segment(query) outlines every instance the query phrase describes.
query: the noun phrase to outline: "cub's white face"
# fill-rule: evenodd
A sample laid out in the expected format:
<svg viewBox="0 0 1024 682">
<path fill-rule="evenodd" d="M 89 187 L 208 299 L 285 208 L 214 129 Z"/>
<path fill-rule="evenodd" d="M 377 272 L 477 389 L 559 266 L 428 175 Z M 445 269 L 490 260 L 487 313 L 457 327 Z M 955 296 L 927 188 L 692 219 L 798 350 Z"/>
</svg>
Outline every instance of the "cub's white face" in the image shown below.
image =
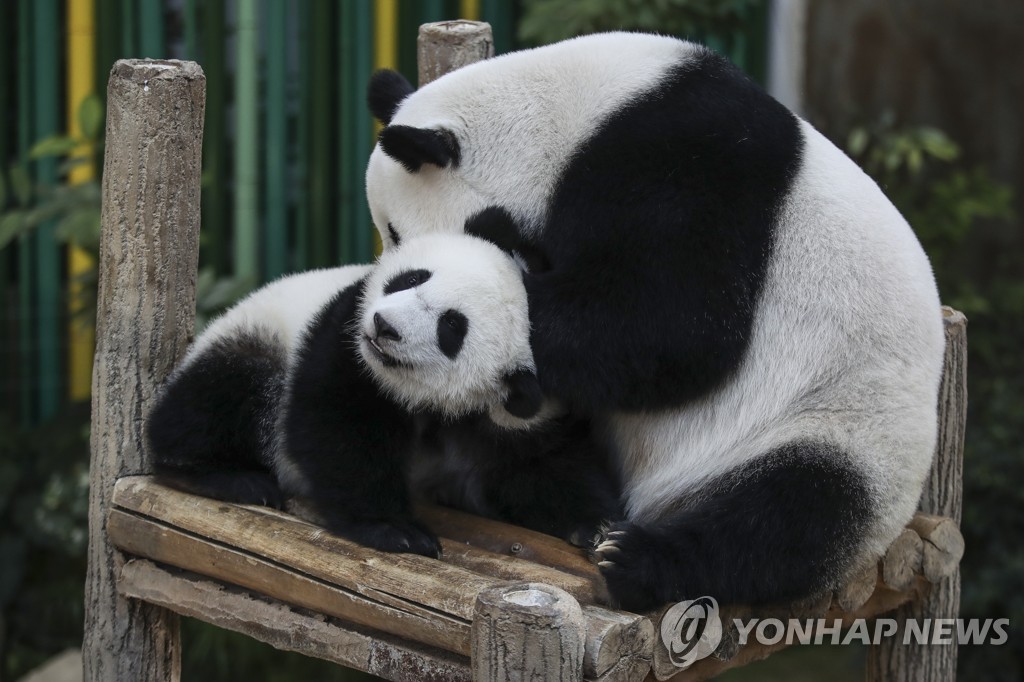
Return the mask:
<svg viewBox="0 0 1024 682">
<path fill-rule="evenodd" d="M 535 383 L 534 364 L 529 344 L 528 304 L 520 270 L 509 256 L 489 242 L 462 234 L 434 234 L 403 240 L 400 246 L 386 251 L 368 279 L 359 319 L 359 351 L 380 385 L 409 409 L 431 409 L 453 416 L 499 407 L 516 388 L 516 378 L 526 373 Z"/>
</svg>

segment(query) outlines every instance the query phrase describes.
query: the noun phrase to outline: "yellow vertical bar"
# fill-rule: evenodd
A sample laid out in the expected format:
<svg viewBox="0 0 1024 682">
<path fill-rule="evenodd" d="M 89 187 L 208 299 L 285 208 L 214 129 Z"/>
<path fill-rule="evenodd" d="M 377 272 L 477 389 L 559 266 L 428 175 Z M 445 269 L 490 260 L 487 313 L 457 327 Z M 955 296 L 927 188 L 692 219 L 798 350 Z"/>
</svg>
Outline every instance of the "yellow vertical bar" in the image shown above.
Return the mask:
<svg viewBox="0 0 1024 682">
<path fill-rule="evenodd" d="M 398 55 L 397 37 L 398 29 L 398 0 L 376 0 L 374 16 L 375 29 L 374 54 L 374 69 L 397 69 Z"/>
<path fill-rule="evenodd" d="M 383 69 L 397 69 L 398 61 L 398 0 L 375 0 L 374 11 L 374 70 Z M 374 233 L 374 253 L 380 255 L 382 248 L 382 244 L 379 234 Z M 379 132 L 381 126 L 379 122 L 374 120 L 374 134 Z M 405 48 L 415 50 L 415 46 Z"/>
<path fill-rule="evenodd" d="M 78 137 L 82 136 L 77 114 L 80 103 L 94 91 L 94 51 L 95 45 L 94 0 L 67 0 L 67 129 L 70 136 Z M 95 341 L 95 333 L 92 325 L 84 321 L 80 314 L 82 307 L 82 286 L 78 281 L 82 275 L 95 267 L 92 256 L 82 249 L 72 246 L 68 251 L 69 293 L 69 310 L 70 314 L 68 372 L 69 398 L 76 401 L 88 399 L 90 392 L 92 364 Z M 87 182 L 95 177 L 95 167 L 89 162 L 77 165 L 69 172 L 69 182 L 74 183 Z"/>
<path fill-rule="evenodd" d="M 479 20 L 480 16 L 480 0 L 460 0 L 460 18 L 475 21 Z"/>
</svg>

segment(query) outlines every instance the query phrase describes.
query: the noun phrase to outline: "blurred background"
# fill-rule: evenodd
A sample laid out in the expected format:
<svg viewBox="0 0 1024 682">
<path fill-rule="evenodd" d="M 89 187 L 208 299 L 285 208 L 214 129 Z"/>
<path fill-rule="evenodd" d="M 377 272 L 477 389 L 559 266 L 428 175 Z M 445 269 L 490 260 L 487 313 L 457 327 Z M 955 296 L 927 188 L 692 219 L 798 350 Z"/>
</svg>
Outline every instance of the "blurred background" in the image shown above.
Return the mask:
<svg viewBox="0 0 1024 682">
<path fill-rule="evenodd" d="M 1001 647 L 960 647 L 960 678 L 1015 681 L 1024 678 L 1024 646 L 1017 625 L 1024 622 L 1024 373 L 1024 256 L 1020 199 L 1024 186 L 1024 8 L 1019 0 L 968 2 L 915 0 L 3 0 L 0 4 L 0 682 L 17 679 L 57 654 L 80 646 L 88 475 L 88 423 L 106 78 L 114 59 L 132 57 L 195 59 L 207 75 L 199 294 L 200 323 L 257 285 L 296 269 L 372 260 L 376 239 L 365 202 L 363 173 L 376 130 L 363 100 L 367 79 L 375 68 L 398 68 L 414 83 L 416 30 L 420 23 L 458 17 L 491 22 L 498 54 L 598 30 L 627 29 L 659 32 L 701 41 L 725 54 L 857 160 L 908 218 L 932 259 L 944 301 L 969 317 L 969 414 L 965 468 L 963 617 L 1011 618 L 1009 642 Z M 357 680 L 357 674 L 280 652 L 188 620 L 184 629 L 184 680 Z M 797 647 L 727 679 L 861 680 L 862 650 L 852 647 Z"/>
</svg>

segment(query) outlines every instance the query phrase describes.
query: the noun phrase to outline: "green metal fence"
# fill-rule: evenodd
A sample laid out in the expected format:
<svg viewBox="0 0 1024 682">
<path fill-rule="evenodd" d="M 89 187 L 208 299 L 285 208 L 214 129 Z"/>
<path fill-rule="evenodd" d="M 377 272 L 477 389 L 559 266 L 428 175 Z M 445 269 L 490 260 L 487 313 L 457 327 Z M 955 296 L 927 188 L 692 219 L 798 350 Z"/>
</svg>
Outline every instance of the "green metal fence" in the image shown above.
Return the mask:
<svg viewBox="0 0 1024 682">
<path fill-rule="evenodd" d="M 363 100 L 368 77 L 376 67 L 398 68 L 414 83 L 416 34 L 421 23 L 459 17 L 484 19 L 493 25 L 497 53 L 513 50 L 521 0 L 3 0 L 0 7 L 0 187 L 13 188 L 8 165 L 25 157 L 36 141 L 64 130 L 62 112 L 75 110 L 66 82 L 76 59 L 91 59 L 91 89 L 102 98 L 111 64 L 120 57 L 184 58 L 199 61 L 207 76 L 207 105 L 205 122 L 201 267 L 255 285 L 291 271 L 372 259 L 376 242 L 364 195 L 364 170 L 376 130 Z M 87 398 L 89 368 L 68 347 L 91 343 L 67 330 L 69 274 L 63 245 L 51 221 L 0 250 L 0 410 L 19 415 L 24 424 L 49 418 L 70 398 Z M 764 16 L 759 17 L 745 33 L 708 40 L 758 77 L 764 74 Z M 91 19 L 87 56 L 70 47 L 69 15 L 84 8 Z M 44 187 L 64 180 L 65 175 L 53 158 L 30 162 L 31 178 Z M 10 190 L 0 195 L 0 216 L 15 203 Z"/>
</svg>

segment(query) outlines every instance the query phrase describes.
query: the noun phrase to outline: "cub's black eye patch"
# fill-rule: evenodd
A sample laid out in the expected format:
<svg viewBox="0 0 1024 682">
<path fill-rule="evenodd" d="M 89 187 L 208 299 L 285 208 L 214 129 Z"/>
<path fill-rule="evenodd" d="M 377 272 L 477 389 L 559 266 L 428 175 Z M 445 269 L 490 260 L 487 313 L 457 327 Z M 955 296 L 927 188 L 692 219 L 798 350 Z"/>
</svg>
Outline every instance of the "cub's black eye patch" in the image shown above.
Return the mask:
<svg viewBox="0 0 1024 682">
<path fill-rule="evenodd" d="M 397 246 L 399 245 L 401 240 L 399 235 L 391 223 L 389 222 L 387 226 L 388 233 L 394 245 Z"/>
<path fill-rule="evenodd" d="M 438 318 L 438 344 L 440 349 L 448 358 L 453 359 L 457 356 L 461 349 L 468 330 L 469 322 L 465 315 L 455 310 L 449 309 Z"/>
<path fill-rule="evenodd" d="M 405 271 L 391 278 L 386 284 L 383 290 L 384 295 L 388 295 L 405 290 L 414 288 L 424 283 L 429 280 L 432 274 L 430 271 L 422 269 Z"/>
</svg>

